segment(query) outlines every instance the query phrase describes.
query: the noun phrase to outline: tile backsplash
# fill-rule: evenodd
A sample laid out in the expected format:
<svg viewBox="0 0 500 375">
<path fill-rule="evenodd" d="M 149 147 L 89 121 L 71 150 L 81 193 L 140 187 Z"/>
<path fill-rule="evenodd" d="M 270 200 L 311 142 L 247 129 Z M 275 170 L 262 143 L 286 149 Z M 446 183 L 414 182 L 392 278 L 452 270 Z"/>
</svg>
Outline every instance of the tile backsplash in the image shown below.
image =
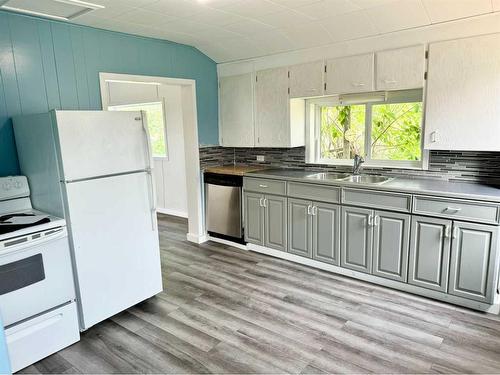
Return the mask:
<svg viewBox="0 0 500 375">
<path fill-rule="evenodd" d="M 429 170 L 415 170 L 388 168 L 362 168 L 364 173 L 414 176 L 422 178 L 442 179 L 453 181 L 479 182 L 495 185 L 500 185 L 500 152 L 443 151 L 430 151 Z M 350 171 L 350 167 L 329 165 L 309 164 L 305 163 L 305 147 L 289 148 L 232 148 L 216 146 L 210 147 L 200 147 L 200 162 L 202 169 L 209 166 L 239 164 L 266 165 L 273 167 L 296 168 L 304 168 L 314 170 Z M 257 155 L 263 155 L 265 160 L 261 162 L 257 161 Z"/>
</svg>

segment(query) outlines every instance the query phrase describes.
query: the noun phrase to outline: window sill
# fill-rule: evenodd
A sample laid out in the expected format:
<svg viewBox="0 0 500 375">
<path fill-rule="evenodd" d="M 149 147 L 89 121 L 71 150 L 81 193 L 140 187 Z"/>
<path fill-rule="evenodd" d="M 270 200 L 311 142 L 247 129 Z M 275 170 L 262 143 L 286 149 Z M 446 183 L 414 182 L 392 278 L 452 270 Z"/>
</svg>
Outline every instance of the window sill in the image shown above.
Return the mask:
<svg viewBox="0 0 500 375">
<path fill-rule="evenodd" d="M 361 169 L 365 168 L 376 169 L 396 169 L 419 170 L 426 170 L 428 169 L 423 162 L 417 163 L 408 162 L 396 163 L 372 162 L 366 162 L 361 165 Z M 343 167 L 353 167 L 353 160 L 340 160 L 336 161 L 330 160 L 318 160 L 316 161 L 308 161 L 307 164 L 323 165 L 327 165 Z"/>
</svg>

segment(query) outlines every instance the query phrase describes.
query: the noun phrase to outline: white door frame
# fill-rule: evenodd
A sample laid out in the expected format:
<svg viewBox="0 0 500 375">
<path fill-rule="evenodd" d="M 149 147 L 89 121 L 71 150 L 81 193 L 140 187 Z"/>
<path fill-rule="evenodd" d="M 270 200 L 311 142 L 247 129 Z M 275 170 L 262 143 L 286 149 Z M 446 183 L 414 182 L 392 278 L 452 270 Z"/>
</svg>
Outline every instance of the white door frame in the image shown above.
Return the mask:
<svg viewBox="0 0 500 375">
<path fill-rule="evenodd" d="M 106 82 L 114 81 L 135 83 L 142 82 L 140 83 L 163 85 L 173 85 L 181 87 L 181 92 L 183 121 L 186 176 L 188 215 L 188 229 L 187 240 L 192 242 L 199 243 L 206 241 L 206 237 L 204 229 L 201 174 L 200 167 L 196 94 L 196 81 L 191 79 L 184 79 L 150 76 L 109 73 L 99 72 L 101 97 L 102 101 L 102 109 L 107 111 L 110 101 L 109 91 Z"/>
</svg>

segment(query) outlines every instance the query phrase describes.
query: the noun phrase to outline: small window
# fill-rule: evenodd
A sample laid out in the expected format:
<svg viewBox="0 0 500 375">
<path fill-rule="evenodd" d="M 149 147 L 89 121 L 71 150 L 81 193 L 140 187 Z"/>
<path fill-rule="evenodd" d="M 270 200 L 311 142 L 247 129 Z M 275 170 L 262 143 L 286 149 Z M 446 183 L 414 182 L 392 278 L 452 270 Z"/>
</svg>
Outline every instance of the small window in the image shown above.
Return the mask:
<svg viewBox="0 0 500 375">
<path fill-rule="evenodd" d="M 422 148 L 422 116 L 423 112 L 422 97 L 422 90 L 407 90 L 392 92 L 383 92 L 326 97 L 307 100 L 309 114 L 308 119 L 309 142 L 307 146 L 309 162 L 324 164 L 351 164 L 353 158 L 357 154 L 365 158 L 367 166 L 414 168 L 422 168 L 424 164 L 424 154 Z"/>
<path fill-rule="evenodd" d="M 113 111 L 145 111 L 148 124 L 148 128 L 151 140 L 151 145 L 153 157 L 167 157 L 167 147 L 166 132 L 165 119 L 164 106 L 162 102 L 156 102 L 152 103 L 147 103 L 127 105 L 108 106 L 108 110 Z"/>
</svg>

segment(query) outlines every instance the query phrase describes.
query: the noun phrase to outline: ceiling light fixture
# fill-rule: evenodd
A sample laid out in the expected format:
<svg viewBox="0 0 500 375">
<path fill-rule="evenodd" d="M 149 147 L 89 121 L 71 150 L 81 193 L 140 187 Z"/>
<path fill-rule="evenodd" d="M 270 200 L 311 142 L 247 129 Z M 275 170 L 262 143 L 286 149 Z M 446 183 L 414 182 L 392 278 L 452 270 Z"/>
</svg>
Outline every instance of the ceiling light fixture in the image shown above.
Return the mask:
<svg viewBox="0 0 500 375">
<path fill-rule="evenodd" d="M 79 0 L 0 0 L 0 8 L 15 12 L 44 17 L 54 19 L 68 21 L 98 9 L 106 8 L 101 5 Z"/>
</svg>

